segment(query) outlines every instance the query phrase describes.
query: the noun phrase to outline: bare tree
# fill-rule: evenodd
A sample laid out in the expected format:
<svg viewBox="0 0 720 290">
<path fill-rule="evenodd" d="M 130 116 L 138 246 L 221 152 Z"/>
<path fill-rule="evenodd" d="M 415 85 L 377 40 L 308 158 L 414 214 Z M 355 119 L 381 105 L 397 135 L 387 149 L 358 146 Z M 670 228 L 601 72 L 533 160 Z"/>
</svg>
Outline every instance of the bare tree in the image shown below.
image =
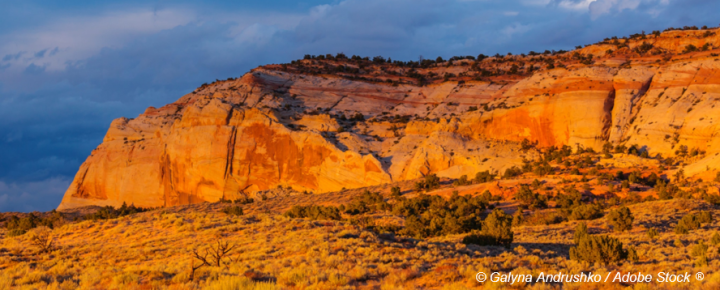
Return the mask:
<svg viewBox="0 0 720 290">
<path fill-rule="evenodd" d="M 191 268 L 190 281 L 193 281 L 196 270 L 204 266 L 211 266 L 207 259 L 208 254 L 207 249 L 204 254 L 200 254 L 198 250 L 193 248 L 193 252 L 194 256 L 191 262 Z M 200 262 L 200 264 L 196 266 L 195 263 L 195 259 L 198 259 Z"/>
<path fill-rule="evenodd" d="M 216 265 L 216 266 L 220 267 L 222 263 L 223 258 L 229 255 L 235 247 L 235 245 L 229 243 L 228 241 L 218 240 L 216 245 L 209 248 L 206 252 L 207 253 L 209 252 L 210 255 Z"/>
<path fill-rule="evenodd" d="M 204 266 L 212 266 L 214 265 L 218 267 L 222 266 L 223 262 L 223 259 L 227 257 L 234 250 L 236 245 L 228 243 L 229 242 L 218 239 L 215 245 L 211 245 L 211 246 L 203 250 L 193 249 L 193 259 L 191 263 L 191 269 L 190 280 L 193 281 L 195 272 L 200 268 Z M 195 265 L 195 259 L 199 260 L 199 265 Z"/>
</svg>

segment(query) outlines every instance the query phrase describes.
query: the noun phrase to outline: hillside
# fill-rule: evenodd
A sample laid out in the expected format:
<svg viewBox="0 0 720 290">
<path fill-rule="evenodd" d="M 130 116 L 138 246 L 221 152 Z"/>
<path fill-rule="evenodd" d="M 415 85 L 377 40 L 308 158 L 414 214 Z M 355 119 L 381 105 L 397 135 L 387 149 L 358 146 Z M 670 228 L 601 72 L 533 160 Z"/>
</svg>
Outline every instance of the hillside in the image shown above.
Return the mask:
<svg viewBox="0 0 720 290">
<path fill-rule="evenodd" d="M 390 213 L 377 212 L 367 215 L 376 222 L 363 222 L 363 217 L 344 214 L 344 220 L 318 220 L 290 218 L 280 214 L 284 209 L 276 205 L 295 203 L 303 205 L 316 204 L 349 203 L 333 193 L 307 195 L 303 201 L 288 197 L 256 202 L 240 216 L 223 213 L 223 209 L 234 206 L 226 203 L 209 203 L 171 207 L 110 219 L 89 219 L 56 224 L 52 232 L 54 250 L 42 254 L 32 242 L 37 229 L 15 237 L 10 232 L 0 228 L 0 289 L 409 289 L 536 289 L 561 288 L 622 289 L 628 287 L 655 289 L 716 289 L 719 284 L 717 243 L 709 244 L 720 227 L 718 219 L 684 235 L 672 232 L 684 215 L 706 211 L 717 212 L 717 208 L 702 201 L 683 199 L 651 201 L 628 205 L 635 218 L 631 230 L 618 233 L 608 226 L 608 217 L 593 220 L 548 222 L 536 218 L 552 214 L 546 210 L 528 215 L 523 223 L 512 228 L 515 237 L 510 248 L 464 244 L 464 235 L 454 234 L 422 239 L 388 233 L 380 233 L 374 223 L 393 222 L 396 218 Z M 703 281 L 692 280 L 688 283 L 661 283 L 641 284 L 617 282 L 599 283 L 537 283 L 515 282 L 477 283 L 475 275 L 479 271 L 530 274 L 536 278 L 540 272 L 557 273 L 577 273 L 581 271 L 602 274 L 620 272 L 643 273 L 701 271 L 707 275 Z M 584 221 L 592 235 L 612 235 L 637 252 L 640 261 L 605 265 L 572 260 L 567 255 L 573 245 L 574 228 Z M 203 265 L 195 254 L 226 244 L 232 248 L 219 264 Z M 709 245 L 705 264 L 697 262 L 696 245 L 703 242 Z M 503 208 L 517 207 L 516 201 L 504 200 L 497 204 Z M 652 229 L 659 231 L 655 238 L 646 234 Z M 350 192 L 349 196 L 353 199 L 361 194 Z"/>
</svg>

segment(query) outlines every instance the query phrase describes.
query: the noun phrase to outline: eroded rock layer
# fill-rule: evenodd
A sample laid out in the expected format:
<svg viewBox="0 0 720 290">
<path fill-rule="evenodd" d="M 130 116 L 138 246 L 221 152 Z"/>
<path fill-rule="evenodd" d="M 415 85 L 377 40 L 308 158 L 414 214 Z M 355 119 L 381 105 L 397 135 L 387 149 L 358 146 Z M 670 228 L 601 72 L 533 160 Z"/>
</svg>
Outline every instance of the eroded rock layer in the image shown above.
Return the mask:
<svg viewBox="0 0 720 290">
<path fill-rule="evenodd" d="M 718 38 L 714 31 L 670 32 L 624 41 L 625 45 L 597 44 L 573 52 L 536 56 L 491 57 L 480 61 L 465 59 L 417 67 L 348 59 L 301 60 L 290 65 L 273 65 L 257 68 L 240 78 L 205 85 L 173 103 L 157 109 L 152 107 L 135 119 L 121 118 L 113 121 L 103 141 L 84 162 L 58 208 L 62 209 L 90 205 L 120 205 L 124 202 L 146 207 L 166 206 L 237 198 L 280 186 L 290 187 L 298 192 L 328 192 L 418 178 L 431 173 L 454 178 L 484 170 L 502 170 L 537 156 L 536 151 L 520 151 L 518 143 L 526 139 L 540 146 L 577 146 L 601 150 L 603 144 L 638 144 L 653 154 L 672 155 L 682 145 L 705 151 L 707 157 L 688 167 L 690 175 L 716 168 L 720 144 L 719 132 L 720 64 L 717 54 Z M 373 79 L 329 72 L 352 71 Z M 690 43 L 707 51 L 684 51 Z M 422 86 L 410 81 L 422 74 Z M 652 50 L 637 48 L 650 42 Z"/>
</svg>

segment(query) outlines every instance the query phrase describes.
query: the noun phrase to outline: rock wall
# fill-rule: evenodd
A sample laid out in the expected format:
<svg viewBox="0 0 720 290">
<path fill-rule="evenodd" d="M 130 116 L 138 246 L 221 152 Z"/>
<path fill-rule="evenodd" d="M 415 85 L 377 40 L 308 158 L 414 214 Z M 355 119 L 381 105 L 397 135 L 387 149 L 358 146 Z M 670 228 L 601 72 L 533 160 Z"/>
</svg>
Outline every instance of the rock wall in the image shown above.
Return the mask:
<svg viewBox="0 0 720 290">
<path fill-rule="evenodd" d="M 527 76 L 499 81 L 450 81 L 422 86 L 389 84 L 351 80 L 335 76 L 290 73 L 271 66 L 258 68 L 238 79 L 218 82 L 201 88 L 161 108 L 149 108 L 136 119 L 121 118 L 113 121 L 103 141 L 83 163 L 58 208 L 62 209 L 90 205 L 120 205 L 124 202 L 154 207 L 231 199 L 284 185 L 298 191 L 326 192 L 418 178 L 431 173 L 448 177 L 471 176 L 481 170 L 501 170 L 537 156 L 536 152 L 518 150 L 518 143 L 525 139 L 537 142 L 539 146 L 582 146 L 600 150 L 605 142 L 641 145 L 654 154 L 671 155 L 682 145 L 707 151 L 708 157 L 688 167 L 689 174 L 700 174 L 708 169 L 716 170 L 716 153 L 720 153 L 720 118 L 720 61 L 710 53 L 697 53 L 662 62 L 656 59 L 607 57 L 592 64 L 541 70 Z M 664 33 L 655 43 L 676 51 L 683 45 Z M 402 123 L 388 116 L 410 116 Z M 601 44 L 580 51 L 601 51 Z M 705 41 L 717 41 L 717 36 Z"/>
</svg>

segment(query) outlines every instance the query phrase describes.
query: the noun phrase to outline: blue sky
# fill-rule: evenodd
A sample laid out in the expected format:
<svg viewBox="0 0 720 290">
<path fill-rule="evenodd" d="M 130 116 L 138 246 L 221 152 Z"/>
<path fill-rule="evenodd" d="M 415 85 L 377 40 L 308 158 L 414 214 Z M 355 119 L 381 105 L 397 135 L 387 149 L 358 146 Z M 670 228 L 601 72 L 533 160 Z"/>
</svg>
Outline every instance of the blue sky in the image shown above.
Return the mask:
<svg viewBox="0 0 720 290">
<path fill-rule="evenodd" d="M 174 101 L 205 82 L 239 76 L 258 65 L 289 62 L 306 54 L 344 53 L 371 56 L 379 55 L 403 60 L 470 55 L 567 49 L 611 37 L 686 25 L 718 26 L 720 19 L 714 15 L 720 10 L 720 1 L 696 0 L 435 0 L 257 1 L 63 1 L 2 1 L 0 12 L 0 211 L 49 210 L 57 206 L 80 164 L 101 141 L 112 119 L 124 116 L 134 118 L 149 106 L 158 107 Z"/>
</svg>

